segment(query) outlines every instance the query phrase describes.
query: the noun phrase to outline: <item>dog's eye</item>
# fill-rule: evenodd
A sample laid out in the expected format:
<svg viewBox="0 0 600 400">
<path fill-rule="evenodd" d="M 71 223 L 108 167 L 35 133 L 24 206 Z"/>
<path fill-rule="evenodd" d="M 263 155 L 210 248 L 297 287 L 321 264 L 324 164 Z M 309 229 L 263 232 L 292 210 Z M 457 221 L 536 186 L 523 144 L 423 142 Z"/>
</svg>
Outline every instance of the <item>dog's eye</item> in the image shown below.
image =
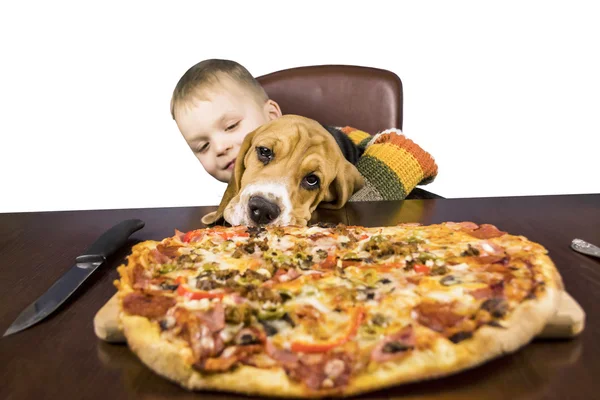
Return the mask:
<svg viewBox="0 0 600 400">
<path fill-rule="evenodd" d="M 259 146 L 256 148 L 259 161 L 260 161 L 265 165 L 266 165 L 273 159 L 274 155 L 272 151 L 265 147 Z"/>
<path fill-rule="evenodd" d="M 313 174 L 309 174 L 303 178 L 302 183 L 301 182 L 302 187 L 309 190 L 313 190 L 319 188 L 320 182 L 320 181 L 319 177 Z"/>
</svg>

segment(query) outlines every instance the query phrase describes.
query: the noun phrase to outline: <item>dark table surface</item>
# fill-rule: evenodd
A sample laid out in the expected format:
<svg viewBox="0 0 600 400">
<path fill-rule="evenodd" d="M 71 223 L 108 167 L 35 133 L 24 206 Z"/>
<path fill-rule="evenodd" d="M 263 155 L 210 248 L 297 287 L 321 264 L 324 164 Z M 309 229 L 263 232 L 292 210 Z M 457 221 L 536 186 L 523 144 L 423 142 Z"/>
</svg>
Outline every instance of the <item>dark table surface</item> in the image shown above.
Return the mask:
<svg viewBox="0 0 600 400">
<path fill-rule="evenodd" d="M 600 194 L 501 198 L 413 200 L 401 202 L 351 203 L 339 211 L 317 211 L 314 220 L 371 226 L 389 225 L 404 222 L 437 223 L 447 221 L 469 221 L 495 224 L 501 229 L 514 234 L 521 234 L 545 246 L 562 274 L 567 289 L 587 313 L 586 328 L 579 337 L 571 340 L 536 340 L 517 352 L 448 378 L 407 385 L 359 397 L 378 399 L 398 398 L 413 399 L 600 399 L 600 260 L 576 253 L 568 247 L 572 239 L 577 237 L 600 245 Z M 125 345 L 111 345 L 97 340 L 93 330 L 93 316 L 115 292 L 112 281 L 118 277 L 115 268 L 131 250 L 129 244 L 84 283 L 78 292 L 50 317 L 25 331 L 0 339 L 0 399 L 55 399 L 62 398 L 111 399 L 141 398 L 152 399 L 175 398 L 247 398 L 217 393 L 190 393 L 162 379 L 143 366 Z M 73 264 L 74 258 L 85 250 L 104 231 L 123 219 L 140 218 L 147 224 L 132 236 L 130 244 L 147 239 L 160 239 L 173 234 L 175 228 L 184 231 L 201 227 L 200 218 L 215 207 L 198 207 L 0 214 L 0 332 L 4 332 L 22 310 L 39 296 Z"/>
</svg>

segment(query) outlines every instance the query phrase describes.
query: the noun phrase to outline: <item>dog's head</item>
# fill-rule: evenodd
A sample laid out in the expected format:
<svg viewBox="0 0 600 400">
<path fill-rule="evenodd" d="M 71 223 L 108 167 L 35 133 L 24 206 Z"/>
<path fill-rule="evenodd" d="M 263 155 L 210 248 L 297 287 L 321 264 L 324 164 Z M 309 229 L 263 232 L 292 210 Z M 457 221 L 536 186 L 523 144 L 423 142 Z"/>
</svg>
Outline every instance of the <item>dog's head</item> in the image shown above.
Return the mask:
<svg viewBox="0 0 600 400">
<path fill-rule="evenodd" d="M 231 225 L 307 225 L 312 213 L 318 207 L 340 209 L 354 193 L 364 186 L 364 179 L 355 166 L 346 160 L 332 135 L 316 121 L 295 115 L 285 115 L 260 127 L 246 136 L 236 160 L 233 177 L 230 181 L 217 211 L 203 216 L 202 223 L 213 224 L 222 217 Z"/>
</svg>

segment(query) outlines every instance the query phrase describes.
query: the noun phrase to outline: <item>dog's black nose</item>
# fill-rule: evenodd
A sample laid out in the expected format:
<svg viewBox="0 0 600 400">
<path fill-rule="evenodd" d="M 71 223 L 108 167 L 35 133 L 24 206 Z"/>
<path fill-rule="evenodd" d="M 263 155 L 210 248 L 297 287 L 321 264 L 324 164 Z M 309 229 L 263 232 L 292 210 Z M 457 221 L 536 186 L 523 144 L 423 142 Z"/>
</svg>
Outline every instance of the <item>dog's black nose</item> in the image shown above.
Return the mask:
<svg viewBox="0 0 600 400">
<path fill-rule="evenodd" d="M 257 224 L 267 224 L 273 221 L 279 216 L 280 212 L 280 208 L 275 204 L 262 197 L 258 196 L 254 196 L 249 199 L 248 205 L 250 214 L 250 218 Z"/>
</svg>

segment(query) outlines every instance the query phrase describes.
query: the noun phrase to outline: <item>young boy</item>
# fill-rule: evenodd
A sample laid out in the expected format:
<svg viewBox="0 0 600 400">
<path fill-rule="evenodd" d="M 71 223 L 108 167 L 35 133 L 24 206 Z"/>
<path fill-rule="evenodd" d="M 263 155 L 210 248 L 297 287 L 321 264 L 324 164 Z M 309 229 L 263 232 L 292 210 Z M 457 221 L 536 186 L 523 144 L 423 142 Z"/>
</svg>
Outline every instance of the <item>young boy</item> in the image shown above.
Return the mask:
<svg viewBox="0 0 600 400">
<path fill-rule="evenodd" d="M 269 98 L 262 87 L 244 67 L 233 61 L 212 59 L 203 61 L 193 66 L 181 77 L 174 90 L 171 102 L 171 114 L 184 138 L 206 171 L 217 180 L 227 183 L 231 179 L 233 167 L 241 145 L 246 135 L 265 123 L 282 116 L 279 105 Z"/>
<path fill-rule="evenodd" d="M 258 81 L 241 65 L 233 61 L 212 59 L 203 61 L 193 66 L 181 77 L 174 90 L 171 102 L 171 114 L 187 143 L 207 172 L 217 180 L 227 183 L 231 178 L 236 158 L 245 136 L 263 124 L 280 117 L 282 113 L 278 104 L 270 99 Z M 437 174 L 437 165 L 430 155 L 396 129 L 389 129 L 374 136 L 351 127 L 338 128 L 328 127 L 344 133 L 364 152 L 355 166 L 366 180 L 366 186 L 352 197 L 350 201 L 403 200 L 417 185 L 431 183 Z"/>
</svg>

